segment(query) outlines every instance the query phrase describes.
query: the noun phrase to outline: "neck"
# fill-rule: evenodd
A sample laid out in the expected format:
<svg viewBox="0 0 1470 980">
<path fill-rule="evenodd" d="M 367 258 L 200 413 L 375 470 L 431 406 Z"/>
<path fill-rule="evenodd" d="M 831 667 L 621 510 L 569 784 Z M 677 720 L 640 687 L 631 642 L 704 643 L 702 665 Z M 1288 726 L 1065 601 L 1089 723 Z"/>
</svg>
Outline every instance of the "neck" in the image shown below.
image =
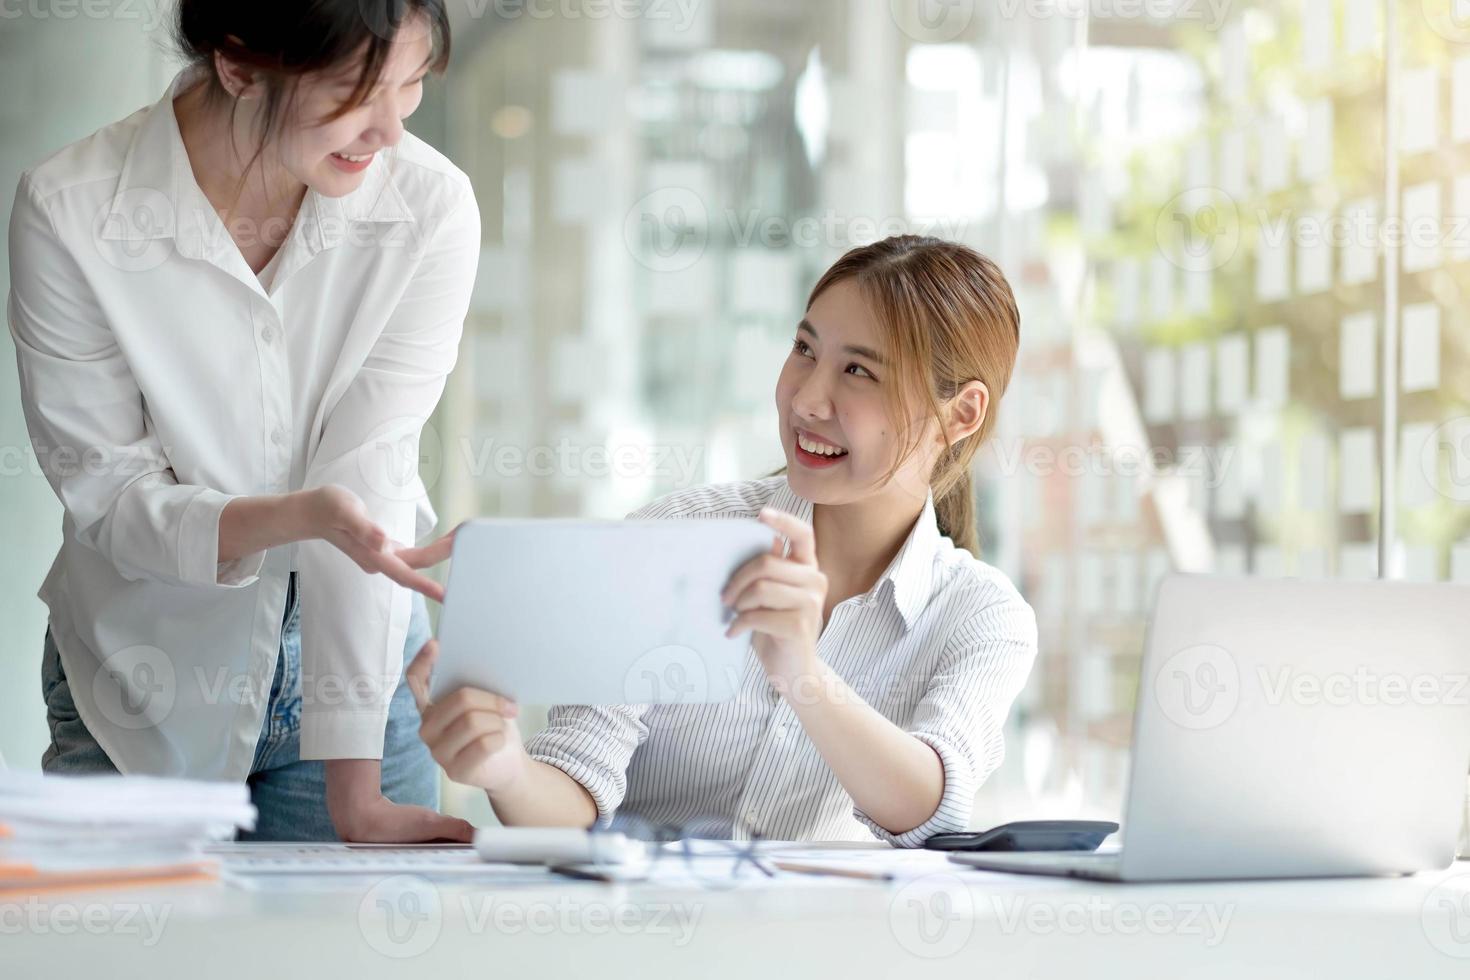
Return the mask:
<svg viewBox="0 0 1470 980">
<path fill-rule="evenodd" d="M 828 597 L 837 601 L 870 590 L 901 548 L 924 509 L 925 501 L 895 491 L 880 494 L 854 503 L 835 505 L 813 505 L 813 524 L 818 564 L 842 595 Z"/>
<path fill-rule="evenodd" d="M 305 195 L 306 186 L 280 167 L 272 164 L 269 146 L 256 158 L 254 130 L 258 102 L 253 100 L 238 102 L 239 110 L 234 112 L 206 98 L 206 83 L 201 83 L 174 98 L 174 109 L 180 132 L 196 183 L 224 222 L 241 217 L 259 223 L 272 218 L 292 218 Z"/>
</svg>

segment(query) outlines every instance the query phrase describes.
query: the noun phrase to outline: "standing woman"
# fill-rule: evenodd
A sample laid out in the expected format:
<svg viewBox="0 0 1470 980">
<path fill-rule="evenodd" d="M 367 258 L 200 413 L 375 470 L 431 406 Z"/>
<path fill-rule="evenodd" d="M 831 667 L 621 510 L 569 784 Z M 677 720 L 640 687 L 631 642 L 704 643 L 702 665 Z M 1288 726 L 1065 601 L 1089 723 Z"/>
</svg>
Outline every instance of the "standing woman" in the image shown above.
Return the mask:
<svg viewBox="0 0 1470 980">
<path fill-rule="evenodd" d="M 189 62 L 160 101 L 67 147 L 21 176 L 10 229 L 12 291 L 8 306 L 27 423 L 40 464 L 64 506 L 63 544 L 40 593 L 51 613 L 41 670 L 52 740 L 42 764 L 50 772 L 114 771 L 249 781 L 263 839 L 467 840 L 468 824 L 437 814 L 437 772 L 416 734 L 419 722 L 401 665 L 430 638 L 425 607 L 403 585 L 437 594 L 394 553 L 435 523 L 416 469 L 419 436 L 454 364 L 481 244 L 477 205 L 465 174 L 403 129 L 428 73 L 446 66 L 450 40 L 443 0 L 179 0 L 177 38 Z"/>
</svg>

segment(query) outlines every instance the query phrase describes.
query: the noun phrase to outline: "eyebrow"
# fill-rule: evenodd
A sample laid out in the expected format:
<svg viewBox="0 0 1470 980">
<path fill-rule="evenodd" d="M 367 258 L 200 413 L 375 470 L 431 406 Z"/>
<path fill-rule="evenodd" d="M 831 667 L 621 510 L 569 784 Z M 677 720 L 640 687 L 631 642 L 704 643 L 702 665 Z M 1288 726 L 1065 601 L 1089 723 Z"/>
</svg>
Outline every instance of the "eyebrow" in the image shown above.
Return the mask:
<svg viewBox="0 0 1470 980">
<path fill-rule="evenodd" d="M 857 345 L 844 345 L 843 350 L 848 353 L 866 358 L 882 366 L 885 362 L 883 357 L 877 352 L 870 348 Z M 798 331 L 804 330 L 814 338 L 819 339 L 819 335 L 809 320 L 803 318 L 799 324 Z"/>
</svg>

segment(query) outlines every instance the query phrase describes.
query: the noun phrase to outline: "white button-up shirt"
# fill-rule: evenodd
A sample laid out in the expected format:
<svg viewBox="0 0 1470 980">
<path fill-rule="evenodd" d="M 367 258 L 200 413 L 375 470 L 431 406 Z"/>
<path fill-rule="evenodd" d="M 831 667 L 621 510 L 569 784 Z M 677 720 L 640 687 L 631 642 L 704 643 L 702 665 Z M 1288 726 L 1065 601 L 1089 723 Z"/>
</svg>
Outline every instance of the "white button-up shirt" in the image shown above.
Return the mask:
<svg viewBox="0 0 1470 980">
<path fill-rule="evenodd" d="M 63 543 L 40 593 L 80 717 L 122 771 L 238 780 L 248 775 L 273 676 L 289 572 L 299 570 L 303 664 L 302 758 L 380 758 L 389 699 L 400 675 L 411 596 L 382 576 L 370 576 L 326 542 L 311 541 L 221 564 L 217 559 L 219 514 L 231 498 L 340 484 L 362 496 L 370 515 L 398 542 L 416 541 L 435 521 L 417 471 L 419 435 L 456 359 L 480 249 L 479 213 L 467 176 L 412 134 L 373 161 L 359 189 L 336 200 L 308 191 L 267 289 L 252 271 L 195 181 L 173 110 L 173 98 L 194 81 L 182 73 L 160 101 L 58 152 L 21 176 L 10 229 L 11 283 L 7 315 L 16 346 L 25 414 L 38 462 L 64 505 Z"/>
<path fill-rule="evenodd" d="M 931 819 L 901 834 L 890 833 L 857 808 L 803 729 L 791 705 L 777 694 L 752 653 L 735 700 L 713 704 L 634 706 L 558 706 L 550 712 L 548 726 L 526 743 L 531 757 L 562 769 L 584 786 L 596 803 L 600 823 L 650 833 L 670 828 L 705 837 L 839 840 L 877 837 L 897 846 L 916 847 L 935 834 L 967 829 L 976 791 L 1003 758 L 1003 723 L 1036 658 L 1037 634 L 1034 613 L 1005 576 L 940 534 L 931 497 L 900 550 L 869 592 L 837 603 L 819 639 L 816 653 L 867 705 L 933 748 L 943 764 L 945 790 Z M 648 519 L 754 518 L 765 505 L 811 520 L 812 504 L 793 493 L 784 476 L 764 480 L 702 487 L 664 497 L 631 516 Z"/>
</svg>

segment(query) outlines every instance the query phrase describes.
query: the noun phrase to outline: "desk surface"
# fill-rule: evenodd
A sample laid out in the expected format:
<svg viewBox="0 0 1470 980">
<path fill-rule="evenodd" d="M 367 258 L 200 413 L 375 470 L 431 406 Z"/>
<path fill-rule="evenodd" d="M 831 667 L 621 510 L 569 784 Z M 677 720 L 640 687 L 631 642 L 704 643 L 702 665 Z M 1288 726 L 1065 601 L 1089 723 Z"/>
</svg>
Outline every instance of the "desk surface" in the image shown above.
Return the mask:
<svg viewBox="0 0 1470 980">
<path fill-rule="evenodd" d="M 1443 871 L 1393 879 L 1122 885 L 1000 875 L 932 863 L 892 882 L 784 877 L 752 887 L 550 881 L 509 885 L 408 875 L 259 882 L 248 888 L 222 883 L 0 897 L 0 957 L 6 978 L 208 977 L 212 980 L 292 976 L 352 978 L 459 975 L 470 968 L 496 977 L 842 976 L 1067 977 L 1369 977 L 1470 977 L 1470 862 Z"/>
</svg>

